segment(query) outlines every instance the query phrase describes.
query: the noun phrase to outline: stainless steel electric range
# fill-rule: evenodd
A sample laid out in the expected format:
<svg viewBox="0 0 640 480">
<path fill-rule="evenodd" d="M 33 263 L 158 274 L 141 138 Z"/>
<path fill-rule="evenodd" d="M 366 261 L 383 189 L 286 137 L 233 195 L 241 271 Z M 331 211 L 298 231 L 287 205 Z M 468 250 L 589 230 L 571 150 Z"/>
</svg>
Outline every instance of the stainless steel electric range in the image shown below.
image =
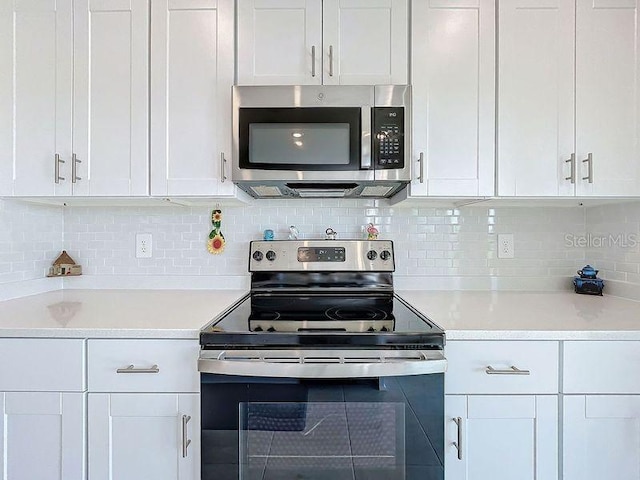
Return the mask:
<svg viewBox="0 0 640 480">
<path fill-rule="evenodd" d="M 250 479 L 360 480 L 371 479 L 443 480 L 444 440 L 444 331 L 393 292 L 394 251 L 392 242 L 360 240 L 334 241 L 251 241 L 249 262 L 251 292 L 202 330 L 200 359 L 202 414 L 202 476 L 203 480 Z"/>
</svg>

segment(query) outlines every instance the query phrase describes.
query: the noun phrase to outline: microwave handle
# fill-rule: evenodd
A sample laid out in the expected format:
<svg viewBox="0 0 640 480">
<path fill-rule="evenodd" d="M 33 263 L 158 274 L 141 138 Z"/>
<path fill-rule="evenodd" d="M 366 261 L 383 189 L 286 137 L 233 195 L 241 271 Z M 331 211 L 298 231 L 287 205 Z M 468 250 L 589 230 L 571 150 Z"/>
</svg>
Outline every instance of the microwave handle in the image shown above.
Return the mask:
<svg viewBox="0 0 640 480">
<path fill-rule="evenodd" d="M 372 130 L 372 107 L 363 107 L 361 110 L 361 136 L 362 134 L 361 143 L 361 164 L 360 166 L 362 170 L 370 170 L 372 167 Z"/>
</svg>

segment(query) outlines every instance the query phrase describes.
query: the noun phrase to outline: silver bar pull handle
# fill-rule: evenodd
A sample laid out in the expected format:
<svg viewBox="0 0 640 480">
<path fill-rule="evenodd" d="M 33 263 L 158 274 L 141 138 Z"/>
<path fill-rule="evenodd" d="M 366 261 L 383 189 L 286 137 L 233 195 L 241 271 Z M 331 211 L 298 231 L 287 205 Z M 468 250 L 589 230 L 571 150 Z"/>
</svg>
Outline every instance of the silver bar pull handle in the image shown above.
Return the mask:
<svg viewBox="0 0 640 480">
<path fill-rule="evenodd" d="M 453 446 L 457 449 L 457 456 L 458 460 L 463 460 L 462 437 L 462 418 L 460 417 L 453 418 L 454 423 L 456 423 L 457 427 L 457 441 L 453 442 Z"/>
<path fill-rule="evenodd" d="M 586 177 L 582 177 L 583 180 L 588 180 L 588 183 L 593 183 L 593 155 L 592 153 L 588 153 L 588 155 L 586 159 L 582 160 L 582 163 L 587 163 L 588 169 L 588 174 Z"/>
<path fill-rule="evenodd" d="M 424 183 L 424 153 L 420 152 L 418 160 L 419 168 L 419 174 L 417 178 L 421 184 Z"/>
<path fill-rule="evenodd" d="M 312 64 L 312 77 L 316 77 L 316 47 L 314 44 L 311 48 Z"/>
<path fill-rule="evenodd" d="M 512 365 L 509 369 L 495 369 L 490 365 L 486 367 L 485 373 L 491 375 L 530 375 L 530 370 L 522 370 Z"/>
<path fill-rule="evenodd" d="M 386 353 L 382 356 L 370 356 L 369 351 L 325 351 L 320 357 L 316 351 L 287 351 L 279 350 L 257 351 L 219 351 L 207 350 L 198 360 L 198 370 L 202 373 L 213 373 L 229 375 L 260 377 L 298 378 L 338 378 L 404 376 L 421 374 L 442 373 L 446 371 L 447 362 L 441 351 L 409 351 L 397 353 Z"/>
<path fill-rule="evenodd" d="M 149 368 L 135 368 L 133 364 L 131 364 L 125 368 L 120 368 L 116 370 L 116 373 L 121 374 L 135 373 L 150 374 L 155 374 L 159 373 L 159 368 L 157 364 L 155 364 Z"/>
<path fill-rule="evenodd" d="M 333 62 L 333 47 L 331 44 L 329 47 L 329 54 L 328 52 L 329 60 L 329 76 L 332 77 L 333 77 L 334 73 Z"/>
<path fill-rule="evenodd" d="M 566 162 L 564 163 L 570 163 L 570 175 L 569 177 L 565 177 L 565 180 L 570 180 L 571 184 L 575 184 L 576 176 L 576 157 L 575 153 L 572 153 L 569 159 L 564 161 Z"/>
<path fill-rule="evenodd" d="M 221 162 L 221 173 L 220 178 L 222 183 L 223 183 L 227 180 L 226 171 L 226 160 L 224 152 L 221 152 L 221 156 L 220 154 L 221 159 L 220 164 Z"/>
<path fill-rule="evenodd" d="M 78 159 L 76 153 L 72 154 L 72 183 L 76 183 L 78 180 L 82 180 L 82 178 L 78 176 L 77 175 L 77 164 L 82 163 L 82 161 Z"/>
<path fill-rule="evenodd" d="M 187 415 L 182 415 L 182 457 L 185 458 L 188 456 L 188 448 L 192 441 L 188 437 L 188 430 L 187 423 L 191 420 L 191 416 Z"/>
<path fill-rule="evenodd" d="M 61 163 L 65 163 L 65 161 L 61 159 L 60 155 L 56 153 L 55 155 L 54 172 L 54 180 L 56 184 L 59 184 L 61 180 L 64 181 L 65 179 L 64 177 L 60 176 L 60 165 Z"/>
</svg>

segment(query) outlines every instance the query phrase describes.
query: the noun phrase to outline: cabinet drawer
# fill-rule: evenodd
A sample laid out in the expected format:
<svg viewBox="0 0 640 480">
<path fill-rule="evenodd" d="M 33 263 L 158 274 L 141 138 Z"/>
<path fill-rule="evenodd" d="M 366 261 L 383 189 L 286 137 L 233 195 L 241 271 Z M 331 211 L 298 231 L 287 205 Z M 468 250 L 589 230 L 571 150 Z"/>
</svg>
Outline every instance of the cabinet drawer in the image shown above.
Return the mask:
<svg viewBox="0 0 640 480">
<path fill-rule="evenodd" d="M 197 341 L 185 340 L 88 340 L 88 389 L 92 392 L 199 392 L 199 374 L 197 368 L 199 345 Z"/>
<path fill-rule="evenodd" d="M 563 393 L 586 393 L 640 394 L 640 341 L 573 341 L 564 343 L 564 360 Z"/>
<path fill-rule="evenodd" d="M 448 368 L 445 378 L 445 393 L 450 394 L 532 394 L 539 393 L 558 394 L 558 370 L 559 348 L 557 342 L 507 341 L 453 341 L 446 344 L 445 352 L 448 362 Z M 518 374 L 512 367 L 529 372 L 529 374 Z"/>
<path fill-rule="evenodd" d="M 84 391 L 84 339 L 0 339 L 0 391 L 37 391 L 78 392 Z"/>
</svg>

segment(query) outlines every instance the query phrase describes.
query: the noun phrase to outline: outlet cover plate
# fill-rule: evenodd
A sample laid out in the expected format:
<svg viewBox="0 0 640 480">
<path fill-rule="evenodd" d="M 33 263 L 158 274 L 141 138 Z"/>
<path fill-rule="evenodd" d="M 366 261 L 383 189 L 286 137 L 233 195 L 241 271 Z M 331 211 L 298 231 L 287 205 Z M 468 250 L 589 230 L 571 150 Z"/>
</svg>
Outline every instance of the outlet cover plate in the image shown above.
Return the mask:
<svg viewBox="0 0 640 480">
<path fill-rule="evenodd" d="M 498 258 L 502 258 L 507 259 L 514 258 L 515 254 L 514 247 L 514 238 L 513 234 L 498 234 Z"/>
<path fill-rule="evenodd" d="M 142 233 L 140 234 L 136 234 L 136 258 L 152 258 L 152 235 L 149 233 Z"/>
</svg>

